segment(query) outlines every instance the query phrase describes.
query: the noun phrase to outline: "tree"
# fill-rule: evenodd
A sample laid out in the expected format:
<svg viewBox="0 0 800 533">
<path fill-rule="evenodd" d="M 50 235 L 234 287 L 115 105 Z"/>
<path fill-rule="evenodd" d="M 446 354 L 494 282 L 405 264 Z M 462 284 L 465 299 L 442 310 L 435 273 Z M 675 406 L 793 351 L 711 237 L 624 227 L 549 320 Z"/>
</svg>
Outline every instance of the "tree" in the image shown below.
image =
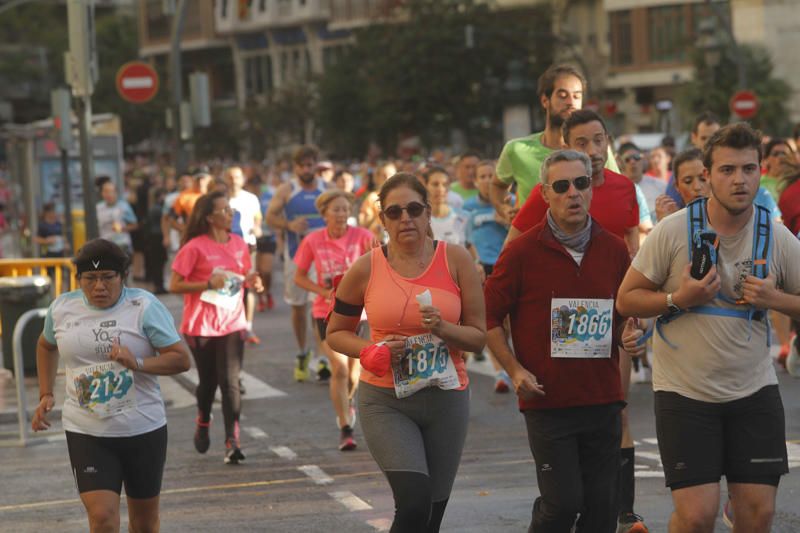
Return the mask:
<svg viewBox="0 0 800 533">
<path fill-rule="evenodd" d="M 790 86 L 783 80 L 773 76 L 773 65 L 770 55 L 762 46 L 740 44 L 738 48 L 747 81 L 747 89 L 754 91 L 759 99 L 758 115 L 749 121 L 753 126 L 772 135 L 786 135 L 792 130 L 787 107 L 792 91 Z M 699 50 L 693 51 L 693 60 L 695 71 L 694 79 L 685 85 L 680 94 L 680 101 L 688 116 L 692 117 L 705 110 L 712 111 L 720 117 L 730 116 L 729 101 L 738 88 L 737 69 L 737 60 L 731 47 L 726 47 L 722 54 L 719 64 L 712 68 L 707 64 L 703 53 Z"/>
<path fill-rule="evenodd" d="M 550 63 L 552 56 L 549 10 L 541 8 L 528 8 L 524 12 L 492 10 L 486 3 L 472 0 L 411 0 L 402 3 L 383 21 L 376 21 L 356 32 L 356 42 L 336 65 L 330 68 L 320 86 L 320 105 L 319 120 L 323 133 L 342 155 L 362 155 L 368 140 L 375 140 L 390 152 L 402 136 L 419 135 L 426 146 L 449 142 L 452 129 L 463 130 L 469 143 L 486 139 L 486 125 L 499 124 L 504 100 L 499 92 L 500 80 L 506 80 L 509 61 L 516 59 L 523 61 L 526 76 L 532 79 Z M 529 90 L 528 101 L 534 102 L 533 94 Z M 488 137 L 500 135 L 494 130 Z"/>
</svg>

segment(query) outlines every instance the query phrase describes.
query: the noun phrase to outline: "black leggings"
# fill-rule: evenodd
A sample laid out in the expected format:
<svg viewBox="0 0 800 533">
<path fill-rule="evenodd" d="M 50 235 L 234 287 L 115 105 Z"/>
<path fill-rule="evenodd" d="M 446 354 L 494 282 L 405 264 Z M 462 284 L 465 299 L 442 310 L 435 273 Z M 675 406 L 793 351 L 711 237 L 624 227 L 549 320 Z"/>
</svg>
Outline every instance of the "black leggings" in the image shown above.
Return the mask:
<svg viewBox="0 0 800 533">
<path fill-rule="evenodd" d="M 219 337 L 203 337 L 187 336 L 187 342 L 192 351 L 199 377 L 199 382 L 195 392 L 201 419 L 205 422 L 209 420 L 216 390 L 220 386 L 226 439 L 238 439 L 237 428 L 241 410 L 241 400 L 239 384 L 239 376 L 242 364 L 244 345 L 242 332 L 238 331 Z"/>
<path fill-rule="evenodd" d="M 448 501 L 447 499 L 437 502 L 431 502 L 431 481 L 429 476 L 418 472 L 402 471 L 387 471 L 385 474 L 392 489 L 395 503 L 395 516 L 390 533 L 438 533 Z"/>
</svg>

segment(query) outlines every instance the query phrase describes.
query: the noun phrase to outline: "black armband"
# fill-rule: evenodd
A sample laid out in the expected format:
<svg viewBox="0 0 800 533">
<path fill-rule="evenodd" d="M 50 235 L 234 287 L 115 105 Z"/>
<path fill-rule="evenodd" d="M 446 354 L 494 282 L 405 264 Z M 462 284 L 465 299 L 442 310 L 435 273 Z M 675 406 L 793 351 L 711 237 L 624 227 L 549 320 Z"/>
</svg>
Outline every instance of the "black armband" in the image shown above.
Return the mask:
<svg viewBox="0 0 800 533">
<path fill-rule="evenodd" d="M 360 316 L 363 310 L 363 305 L 356 305 L 345 302 L 336 297 L 334 305 L 334 312 L 347 316 Z"/>
</svg>

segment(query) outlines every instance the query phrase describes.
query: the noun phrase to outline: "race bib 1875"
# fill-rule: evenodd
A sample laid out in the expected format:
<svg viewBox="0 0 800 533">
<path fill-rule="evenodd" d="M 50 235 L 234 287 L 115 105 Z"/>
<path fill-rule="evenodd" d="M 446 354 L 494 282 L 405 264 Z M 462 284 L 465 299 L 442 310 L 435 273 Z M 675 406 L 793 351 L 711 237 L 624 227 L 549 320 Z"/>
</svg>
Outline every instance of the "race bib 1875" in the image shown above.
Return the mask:
<svg viewBox="0 0 800 533">
<path fill-rule="evenodd" d="M 447 390 L 455 389 L 460 386 L 457 371 L 446 344 L 439 338 L 432 334 L 428 333 L 406 338 L 405 356 L 398 363 L 393 365 L 393 373 L 396 397 L 401 398 L 407 397 L 424 388 L 434 386 Z"/>
<path fill-rule="evenodd" d="M 605 299 L 553 298 L 551 305 L 551 356 L 555 358 L 610 358 L 613 339 L 613 317 L 614 299 Z"/>
<path fill-rule="evenodd" d="M 78 405 L 93 415 L 103 419 L 126 411 L 136 407 L 136 398 L 133 371 L 113 361 L 69 370 L 69 378 L 75 386 Z"/>
</svg>

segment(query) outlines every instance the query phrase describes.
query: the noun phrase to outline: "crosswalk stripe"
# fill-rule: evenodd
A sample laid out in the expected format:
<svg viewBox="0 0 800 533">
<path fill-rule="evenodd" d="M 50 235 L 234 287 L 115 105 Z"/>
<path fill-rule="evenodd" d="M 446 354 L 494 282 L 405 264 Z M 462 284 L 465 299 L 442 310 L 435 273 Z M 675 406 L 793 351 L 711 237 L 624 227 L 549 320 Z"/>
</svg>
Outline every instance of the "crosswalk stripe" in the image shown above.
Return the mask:
<svg viewBox="0 0 800 533">
<path fill-rule="evenodd" d="M 269 449 L 277 455 L 282 458 L 291 460 L 297 458 L 297 454 L 289 448 L 285 446 L 273 446 Z"/>
<path fill-rule="evenodd" d="M 241 371 L 240 376 L 247 393 L 242 399 L 257 399 L 279 397 L 286 396 L 287 393 L 275 388 L 244 371 Z M 180 375 L 187 380 L 195 387 L 199 382 L 199 377 L 196 369 L 194 367 Z M 215 400 L 221 401 L 220 393 L 217 389 Z"/>
<path fill-rule="evenodd" d="M 373 509 L 370 505 L 349 491 L 339 491 L 335 492 L 331 492 L 328 494 L 352 512 Z"/>
<path fill-rule="evenodd" d="M 317 465 L 305 465 L 297 467 L 297 469 L 305 474 L 309 477 L 318 485 L 324 485 L 333 483 L 334 480 L 327 474 Z"/>
</svg>

